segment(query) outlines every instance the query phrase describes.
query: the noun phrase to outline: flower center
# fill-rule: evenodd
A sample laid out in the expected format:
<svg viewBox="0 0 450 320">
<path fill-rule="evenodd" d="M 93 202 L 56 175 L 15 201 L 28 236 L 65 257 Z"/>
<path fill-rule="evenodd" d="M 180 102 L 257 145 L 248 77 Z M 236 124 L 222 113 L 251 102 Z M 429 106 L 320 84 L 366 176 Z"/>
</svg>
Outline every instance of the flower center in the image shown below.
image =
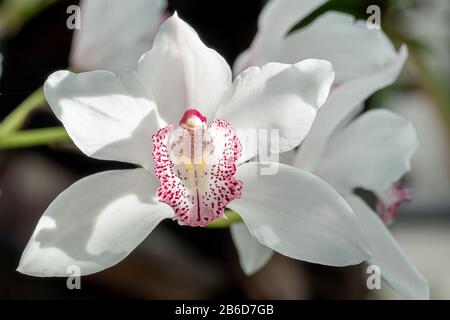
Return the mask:
<svg viewBox="0 0 450 320">
<path fill-rule="evenodd" d="M 236 167 L 235 163 L 241 153 L 241 145 L 232 127 L 224 121 L 218 119 L 214 120 L 211 126 L 207 125 L 206 119 L 198 110 L 190 109 L 183 114 L 178 126 L 169 125 L 157 132 L 153 137 L 154 148 L 153 153 L 155 164 L 154 172 L 160 181 L 160 185 L 157 191 L 157 196 L 159 200 L 171 206 L 174 210 L 176 219 L 181 225 L 202 226 L 223 215 L 227 203 L 241 196 L 242 182 L 234 178 Z"/>
</svg>

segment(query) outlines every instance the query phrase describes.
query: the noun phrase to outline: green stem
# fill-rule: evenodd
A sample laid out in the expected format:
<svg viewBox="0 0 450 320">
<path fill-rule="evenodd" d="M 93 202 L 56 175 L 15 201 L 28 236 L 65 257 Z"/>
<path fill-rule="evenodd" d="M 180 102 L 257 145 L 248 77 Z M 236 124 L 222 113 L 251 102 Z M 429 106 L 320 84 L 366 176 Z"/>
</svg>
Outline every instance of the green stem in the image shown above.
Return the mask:
<svg viewBox="0 0 450 320">
<path fill-rule="evenodd" d="M 43 11 L 50 5 L 56 2 L 56 0 L 41 0 L 37 1 L 17 0 L 6 0 L 1 3 L 0 9 L 0 37 L 4 37 L 13 33 L 17 31 L 29 21 L 29 20 Z"/>
<path fill-rule="evenodd" d="M 22 126 L 29 113 L 36 108 L 45 104 L 45 99 L 42 87 L 40 87 L 28 97 L 6 117 L 0 124 L 0 137 L 8 135 L 17 130 Z"/>
<path fill-rule="evenodd" d="M 231 225 L 235 223 L 242 222 L 241 218 L 238 214 L 233 211 L 229 209 L 226 209 L 225 212 L 227 219 L 222 217 L 213 221 L 204 228 L 208 228 L 215 229 L 223 228 L 227 228 L 231 226 Z"/>
<path fill-rule="evenodd" d="M 16 133 L 8 134 L 10 135 L 0 136 L 0 149 L 22 148 L 45 145 L 52 143 L 71 141 L 67 133 L 63 127 L 52 127 L 50 128 L 34 129 L 26 130 Z"/>
</svg>

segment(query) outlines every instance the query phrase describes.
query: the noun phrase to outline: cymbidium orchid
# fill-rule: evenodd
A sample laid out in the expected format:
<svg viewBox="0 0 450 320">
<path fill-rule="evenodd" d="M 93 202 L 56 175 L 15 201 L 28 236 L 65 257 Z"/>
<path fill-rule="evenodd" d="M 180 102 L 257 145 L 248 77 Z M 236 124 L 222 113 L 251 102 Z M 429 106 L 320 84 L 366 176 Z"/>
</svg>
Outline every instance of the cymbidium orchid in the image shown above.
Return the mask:
<svg viewBox="0 0 450 320">
<path fill-rule="evenodd" d="M 98 272 L 121 261 L 164 219 L 170 218 L 185 226 L 203 226 L 224 215 L 224 208 L 230 208 L 240 215 L 248 230 L 264 245 L 290 257 L 318 263 L 339 266 L 359 263 L 370 257 L 370 249 L 356 216 L 343 198 L 321 179 L 305 171 L 281 164 L 275 175 L 260 175 L 260 163 L 247 161 L 258 154 L 259 149 L 246 135 L 250 129 L 277 129 L 279 133 L 279 151 L 288 151 L 299 145 L 309 130 L 318 110 L 326 100 L 335 75 L 328 61 L 311 59 L 292 64 L 271 63 L 245 70 L 232 83 L 230 67 L 218 53 L 204 45 L 191 27 L 175 15 L 163 23 L 154 41 L 152 49 L 141 57 L 136 70 L 115 74 L 108 71 L 95 71 L 77 74 L 66 71 L 59 71 L 50 76 L 44 86 L 46 98 L 57 117 L 61 120 L 73 141 L 86 155 L 99 159 L 124 161 L 142 166 L 136 169 L 103 172 L 81 179 L 59 195 L 42 216 L 22 256 L 18 271 L 37 276 L 66 276 L 67 266 L 78 265 L 83 275 Z"/>
<path fill-rule="evenodd" d="M 398 54 L 381 29 L 368 29 L 365 23 L 345 14 L 333 12 L 324 14 L 304 28 L 288 33 L 300 20 L 327 1 L 321 0 L 298 1 L 292 0 L 273 0 L 268 2 L 259 19 L 258 32 L 250 48 L 237 59 L 234 69 L 237 73 L 245 67 L 275 61 L 285 63 L 314 56 L 331 61 L 336 71 L 336 80 L 329 97 L 319 112 L 315 123 L 300 147 L 285 157 L 285 161 L 319 176 L 332 185 L 347 201 L 353 208 L 365 230 L 374 253 L 374 257 L 367 262 L 380 266 L 382 277 L 394 288 L 409 297 L 423 299 L 429 297 L 428 284 L 402 251 L 382 221 L 391 223 L 401 203 L 411 199 L 411 190 L 401 187 L 398 181 L 409 169 L 409 161 L 417 144 L 416 133 L 411 124 L 393 113 L 379 110 L 368 112 L 346 126 L 361 109 L 361 103 L 375 91 L 395 81 L 407 57 L 406 47 L 402 47 Z M 239 252 L 241 265 L 247 274 L 255 273 L 270 259 L 272 251 L 253 238 L 243 224 L 236 224 L 231 227 L 232 236 Z M 356 188 L 363 188 L 374 192 L 379 199 L 376 213 L 352 191 Z"/>
<path fill-rule="evenodd" d="M 97 70 L 109 70 L 114 71 L 133 68 L 140 56 L 151 48 L 153 39 L 159 26 L 167 16 L 164 11 L 167 5 L 167 0 L 144 0 L 122 1 L 100 0 L 82 0 L 80 4 L 80 18 L 81 24 L 80 29 L 75 29 L 70 56 L 70 63 L 72 68 L 82 71 Z"/>
</svg>

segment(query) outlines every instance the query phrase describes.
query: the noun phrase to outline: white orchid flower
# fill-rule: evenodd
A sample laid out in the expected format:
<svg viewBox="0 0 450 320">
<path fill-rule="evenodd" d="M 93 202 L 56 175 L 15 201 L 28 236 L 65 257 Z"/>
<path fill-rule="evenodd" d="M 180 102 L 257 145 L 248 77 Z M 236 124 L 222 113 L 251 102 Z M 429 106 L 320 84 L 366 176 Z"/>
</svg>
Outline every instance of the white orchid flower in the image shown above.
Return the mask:
<svg viewBox="0 0 450 320">
<path fill-rule="evenodd" d="M 238 58 L 234 68 L 237 72 L 245 67 L 264 64 L 268 61 L 288 62 L 313 56 L 331 61 L 336 71 L 336 80 L 329 97 L 319 112 L 316 121 L 300 147 L 288 161 L 298 168 L 309 171 L 319 176 L 329 183 L 345 198 L 355 211 L 367 234 L 374 256 L 368 262 L 380 266 L 382 277 L 395 289 L 409 297 L 423 299 L 429 297 L 428 284 L 402 251 L 380 218 L 387 222 L 391 222 L 400 204 L 410 199 L 411 193 L 409 189 L 400 187 L 398 181 L 409 168 L 409 161 L 417 144 L 416 133 L 410 123 L 388 111 L 372 111 L 362 116 L 342 130 L 343 126 L 360 111 L 361 103 L 373 93 L 395 81 L 407 57 L 406 47 L 402 47 L 398 54 L 387 37 L 380 29 L 369 30 L 363 21 L 355 22 L 352 16 L 332 11 L 321 16 L 304 28 L 287 34 L 300 20 L 327 1 L 322 0 L 296 1 L 292 0 L 271 0 L 260 15 L 257 33 L 251 47 Z M 232 236 L 238 249 L 241 266 L 247 274 L 252 274 L 264 266 L 271 257 L 272 251 L 253 238 L 243 224 L 231 226 Z M 353 188 L 371 189 L 379 198 L 378 206 L 379 216 L 359 198 L 353 195 Z"/>
<path fill-rule="evenodd" d="M 182 225 L 203 226 L 223 215 L 226 206 L 240 215 L 251 234 L 266 246 L 292 258 L 338 266 L 360 263 L 370 257 L 370 249 L 356 216 L 340 195 L 318 177 L 290 166 L 281 165 L 276 175 L 259 175 L 259 163 L 246 163 L 258 150 L 242 132 L 238 139 L 235 129 L 279 129 L 280 150 L 287 151 L 299 145 L 309 130 L 317 111 L 327 98 L 334 76 L 331 63 L 321 60 L 308 60 L 293 64 L 268 63 L 262 67 L 250 67 L 231 82 L 231 69 L 218 53 L 204 45 L 191 27 L 175 15 L 163 23 L 154 41 L 153 48 L 140 58 L 137 70 L 115 74 L 106 70 L 76 74 L 66 71 L 55 72 L 45 83 L 45 94 L 52 109 L 64 125 L 75 144 L 87 155 L 99 159 L 116 160 L 141 165 L 138 169 L 107 171 L 80 180 L 59 195 L 42 216 L 21 258 L 18 271 L 35 276 L 67 276 L 67 266 L 78 265 L 83 275 L 98 272 L 121 261 L 164 219 L 170 218 Z M 194 160 L 189 146 L 202 151 L 199 163 Z"/>
<path fill-rule="evenodd" d="M 167 0 L 135 0 L 131 1 L 109 0 L 82 0 L 80 4 L 80 14 L 81 28 L 74 31 L 72 46 L 70 56 L 70 64 L 77 70 L 84 71 L 97 70 L 101 69 L 115 71 L 134 68 L 136 62 L 142 54 L 151 48 L 153 39 L 159 26 L 166 17 L 165 12 L 167 5 Z"/>
</svg>

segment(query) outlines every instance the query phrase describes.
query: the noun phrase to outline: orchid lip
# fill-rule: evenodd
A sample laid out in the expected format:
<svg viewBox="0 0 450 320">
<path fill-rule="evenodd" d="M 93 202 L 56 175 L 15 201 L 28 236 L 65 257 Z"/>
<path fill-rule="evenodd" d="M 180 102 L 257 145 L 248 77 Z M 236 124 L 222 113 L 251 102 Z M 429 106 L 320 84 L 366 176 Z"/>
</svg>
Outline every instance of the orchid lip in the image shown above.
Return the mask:
<svg viewBox="0 0 450 320">
<path fill-rule="evenodd" d="M 399 182 L 395 182 L 391 188 L 384 192 L 377 204 L 377 213 L 387 225 L 391 224 L 394 220 L 396 216 L 401 205 L 405 202 L 410 202 L 412 199 L 414 193 L 413 189 L 406 187 L 402 186 Z"/>
<path fill-rule="evenodd" d="M 178 126 L 169 125 L 157 132 L 153 137 L 155 167 L 154 171 L 160 182 L 157 192 L 158 199 L 172 207 L 175 213 L 174 218 L 180 225 L 203 226 L 222 216 L 227 205 L 232 200 L 240 197 L 243 183 L 234 178 L 236 167 L 235 163 L 241 153 L 241 146 L 236 134 L 230 125 L 224 121 L 218 119 L 214 120 L 211 126 L 207 126 L 206 119 L 197 109 L 188 109 L 184 114 Z"/>
</svg>

